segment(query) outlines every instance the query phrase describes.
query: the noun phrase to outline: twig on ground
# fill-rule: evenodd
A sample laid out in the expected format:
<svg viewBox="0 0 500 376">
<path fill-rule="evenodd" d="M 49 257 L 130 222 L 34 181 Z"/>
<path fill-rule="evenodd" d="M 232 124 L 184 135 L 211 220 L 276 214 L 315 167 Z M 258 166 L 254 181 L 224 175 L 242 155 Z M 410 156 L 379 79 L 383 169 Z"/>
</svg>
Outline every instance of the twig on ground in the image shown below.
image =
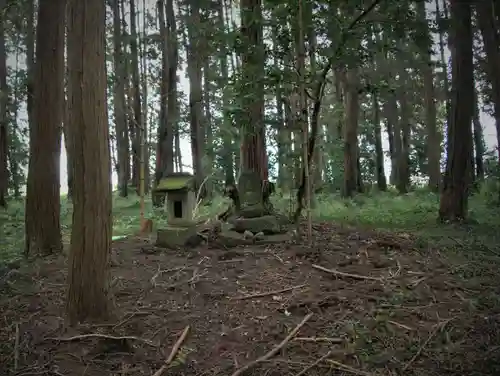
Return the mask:
<svg viewBox="0 0 500 376">
<path fill-rule="evenodd" d="M 284 340 L 267 353 L 264 355 L 236 370 L 231 376 L 238 376 L 242 374 L 247 370 L 253 367 L 261 362 L 266 361 L 275 355 L 295 336 L 303 325 L 313 316 L 313 313 L 309 313 L 288 335 Z"/>
<path fill-rule="evenodd" d="M 372 373 L 366 372 L 368 371 L 359 370 L 339 362 L 334 360 L 328 359 L 325 360 L 325 361 L 339 370 L 347 372 L 353 374 L 361 376 L 372 376 Z"/>
<path fill-rule="evenodd" d="M 405 365 L 402 370 L 404 373 L 411 365 L 420 355 L 425 348 L 429 343 L 434 336 L 436 335 L 438 331 L 444 329 L 444 327 L 454 318 L 450 319 L 449 319 L 437 324 L 435 328 L 424 342 L 419 348 L 415 354 Z"/>
<path fill-rule="evenodd" d="M 409 285 L 411 288 L 416 288 L 419 284 L 427 279 L 427 277 L 420 277 L 422 278 L 418 278 L 412 281 Z"/>
<path fill-rule="evenodd" d="M 239 258 L 237 259 L 224 260 L 218 261 L 219 264 L 223 264 L 234 263 L 243 262 L 247 260 L 243 258 Z"/>
<path fill-rule="evenodd" d="M 14 370 L 17 371 L 18 369 L 20 353 L 20 348 L 19 350 L 20 342 L 20 332 L 19 323 L 16 323 L 15 330 L 15 338 L 14 357 Z"/>
<path fill-rule="evenodd" d="M 407 330 L 409 331 L 413 331 L 414 329 L 408 326 L 392 320 L 388 320 L 388 322 L 394 325 Z"/>
<path fill-rule="evenodd" d="M 301 285 L 293 286 L 288 288 L 277 290 L 270 291 L 266 292 L 257 293 L 229 298 L 232 300 L 242 300 L 259 297 L 263 297 L 271 295 L 278 294 L 302 288 L 308 285 L 304 284 L 303 284 Z"/>
<path fill-rule="evenodd" d="M 52 340 L 62 342 L 68 342 L 82 340 L 90 338 L 98 338 L 116 340 L 132 340 L 144 343 L 153 347 L 158 347 L 159 345 L 148 340 L 133 336 L 116 336 L 108 335 L 97 333 L 92 333 L 88 334 L 80 335 L 69 337 L 49 337 L 44 340 Z"/>
<path fill-rule="evenodd" d="M 168 273 L 169 272 L 182 270 L 186 268 L 185 266 L 179 266 L 181 267 L 169 268 L 171 269 L 161 270 L 159 267 L 158 270 L 155 274 L 151 279 L 151 284 L 154 286 L 156 286 L 156 279 L 161 275 L 164 273 Z"/>
<path fill-rule="evenodd" d="M 329 356 L 330 356 L 332 352 L 330 351 L 327 352 L 327 353 L 322 356 L 314 362 L 308 366 L 306 367 L 294 376 L 300 376 L 304 375 L 310 370 L 316 366 L 324 360 Z"/>
<path fill-rule="evenodd" d="M 338 276 L 342 277 L 346 277 L 361 280 L 365 280 L 382 281 L 382 278 L 376 277 L 366 276 L 348 273 L 338 271 L 334 269 L 328 269 L 324 267 L 317 265 L 313 264 L 312 267 L 319 270 Z"/>
<path fill-rule="evenodd" d="M 128 314 L 128 317 L 125 318 L 121 321 L 113 325 L 112 324 L 112 329 L 115 329 L 121 326 L 126 323 L 137 315 L 149 315 L 152 313 L 148 312 L 136 311 Z"/>
<path fill-rule="evenodd" d="M 200 274 L 197 274 L 197 270 L 196 269 L 193 273 L 193 275 L 189 280 L 183 281 L 165 286 L 166 289 L 172 289 L 181 286 L 181 285 L 194 283 L 199 281 L 199 278 L 207 274 L 209 272 L 204 272 Z"/>
<path fill-rule="evenodd" d="M 176 342 L 173 347 L 168 357 L 165 362 L 160 369 L 159 369 L 152 375 L 155 376 L 161 376 L 168 368 L 177 355 L 178 352 L 183 343 L 186 338 L 190 328 L 189 326 L 190 325 L 186 326 L 181 335 Z"/>
<path fill-rule="evenodd" d="M 311 342 L 328 342 L 334 344 L 339 344 L 345 342 L 342 338 L 324 337 L 298 337 L 294 338 L 294 341 Z"/>
</svg>

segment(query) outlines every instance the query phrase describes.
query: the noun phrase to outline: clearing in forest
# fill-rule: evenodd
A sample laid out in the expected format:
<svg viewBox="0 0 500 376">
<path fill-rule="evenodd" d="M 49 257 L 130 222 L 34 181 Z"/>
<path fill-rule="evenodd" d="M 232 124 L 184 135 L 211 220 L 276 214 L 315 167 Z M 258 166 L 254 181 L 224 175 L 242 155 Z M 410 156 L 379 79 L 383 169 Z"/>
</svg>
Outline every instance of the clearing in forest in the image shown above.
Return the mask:
<svg viewBox="0 0 500 376">
<path fill-rule="evenodd" d="M 409 234 L 368 231 L 327 223 L 315 223 L 312 245 L 301 241 L 264 247 L 248 247 L 225 250 L 206 246 L 192 250 L 167 251 L 155 248 L 149 240 L 133 238 L 114 243 L 111 279 L 115 305 L 116 320 L 108 324 L 66 327 L 63 319 L 67 265 L 65 257 L 48 260 L 10 272 L 2 278 L 0 308 L 4 328 L 0 335 L 0 375 L 152 375 L 162 368 L 165 375 L 420 375 L 494 375 L 500 372 L 500 306 L 496 300 L 500 289 L 494 279 L 498 272 L 495 263 L 482 263 L 481 267 L 469 265 L 466 260 L 413 239 Z M 169 367 L 162 367 L 184 329 L 189 326 L 189 331 Z M 288 335 L 289 339 L 277 352 L 270 354 Z M 301 322 L 300 328 L 294 335 L 290 335 Z M 244 374 L 237 371 L 247 366 Z"/>
</svg>

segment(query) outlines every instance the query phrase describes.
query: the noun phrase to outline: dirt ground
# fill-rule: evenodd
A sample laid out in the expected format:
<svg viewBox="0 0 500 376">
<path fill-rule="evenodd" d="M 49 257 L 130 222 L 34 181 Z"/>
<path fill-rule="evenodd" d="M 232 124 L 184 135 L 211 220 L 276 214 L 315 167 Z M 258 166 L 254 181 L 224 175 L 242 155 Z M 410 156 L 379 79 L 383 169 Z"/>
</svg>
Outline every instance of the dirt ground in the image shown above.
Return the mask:
<svg viewBox="0 0 500 376">
<path fill-rule="evenodd" d="M 45 261 L 24 269 L 12 270 L 0 278 L 0 375 L 152 375 L 161 368 L 184 329 L 190 327 L 175 359 L 163 375 L 234 375 L 237 370 L 269 352 L 287 337 L 301 321 L 306 320 L 295 335 L 274 355 L 251 365 L 244 375 L 500 375 L 500 309 L 488 299 L 500 293 L 500 286 L 490 284 L 497 267 L 485 268 L 467 284 L 457 277 L 467 271 L 467 266 L 450 262 L 443 252 L 434 249 L 416 250 L 410 236 L 370 232 L 325 223 L 314 225 L 314 236 L 311 246 L 305 242 L 226 250 L 204 247 L 194 250 L 165 251 L 157 249 L 147 240 L 131 239 L 114 243 L 111 284 L 114 297 L 116 320 L 108 324 L 67 327 L 63 318 L 66 276 L 65 257 Z"/>
</svg>

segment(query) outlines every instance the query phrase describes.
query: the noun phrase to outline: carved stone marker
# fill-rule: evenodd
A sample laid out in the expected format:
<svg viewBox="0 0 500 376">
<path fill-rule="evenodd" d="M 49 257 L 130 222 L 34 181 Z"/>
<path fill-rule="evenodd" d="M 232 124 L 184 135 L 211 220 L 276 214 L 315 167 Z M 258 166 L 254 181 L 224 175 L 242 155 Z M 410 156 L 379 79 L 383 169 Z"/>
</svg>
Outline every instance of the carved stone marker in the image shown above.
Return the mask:
<svg viewBox="0 0 500 376">
<path fill-rule="evenodd" d="M 240 176 L 238 183 L 237 191 L 240 207 L 236 209 L 235 213 L 227 219 L 227 224 L 219 235 L 219 239 L 224 245 L 228 247 L 251 244 L 264 244 L 285 242 L 291 238 L 288 233 L 289 221 L 287 217 L 276 213 L 269 199 L 270 193 L 270 183 L 262 181 L 258 173 L 254 171 L 243 171 Z"/>
</svg>

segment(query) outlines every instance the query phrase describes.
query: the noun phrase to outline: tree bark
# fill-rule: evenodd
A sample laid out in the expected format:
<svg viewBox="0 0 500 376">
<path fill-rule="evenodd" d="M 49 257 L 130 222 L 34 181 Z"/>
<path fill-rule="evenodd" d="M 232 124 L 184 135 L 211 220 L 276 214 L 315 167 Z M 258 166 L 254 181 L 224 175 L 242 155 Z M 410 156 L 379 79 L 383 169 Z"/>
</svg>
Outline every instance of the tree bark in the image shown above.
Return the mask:
<svg viewBox="0 0 500 376">
<path fill-rule="evenodd" d="M 113 61 L 114 65 L 114 74 L 115 74 L 113 86 L 114 106 L 114 118 L 116 139 L 117 157 L 118 161 L 117 165 L 118 185 L 119 195 L 122 197 L 128 197 L 128 184 L 130 172 L 129 136 L 126 118 L 125 89 L 125 84 L 126 76 L 124 70 L 124 58 L 122 42 L 122 21 L 120 15 L 120 4 L 119 0 L 113 0 L 112 4 L 113 18 L 113 33 L 114 57 Z"/>
<path fill-rule="evenodd" d="M 205 142 L 203 110 L 202 80 L 201 41 L 202 35 L 200 32 L 201 27 L 200 8 L 200 0 L 191 0 L 189 8 L 188 25 L 188 37 L 189 41 L 187 47 L 187 68 L 190 85 L 189 102 L 190 127 L 191 145 L 193 169 L 195 175 L 196 185 L 199 189 L 203 183 L 205 173 L 203 163 L 203 156 L 205 152 Z M 205 197 L 205 189 L 203 189 L 202 197 Z"/>
<path fill-rule="evenodd" d="M 398 111 L 395 93 L 392 90 L 388 95 L 387 101 L 385 107 L 385 113 L 390 155 L 391 161 L 391 171 L 389 180 L 391 185 L 395 186 L 399 178 L 398 175 L 398 163 L 401 146 L 401 134 L 398 119 Z"/>
<path fill-rule="evenodd" d="M 60 168 L 61 134 L 64 104 L 64 40 L 65 0 L 40 0 L 38 13 L 34 91 L 34 123 L 30 133 L 30 153 L 26 194 L 25 228 L 26 232 L 25 255 L 35 254 L 40 256 L 62 251 L 62 244 L 60 222 Z"/>
<path fill-rule="evenodd" d="M 475 87 L 474 94 L 474 104 L 473 127 L 473 132 L 475 151 L 475 156 L 476 178 L 478 182 L 484 179 L 484 164 L 483 160 L 485 151 L 484 138 L 482 124 L 481 126 L 479 112 L 480 114 L 478 91 Z"/>
<path fill-rule="evenodd" d="M 158 142 L 156 160 L 155 185 L 166 174 L 170 174 L 174 172 L 174 155 L 173 151 L 174 133 L 174 129 L 177 111 L 177 95 L 176 84 L 177 78 L 176 74 L 177 66 L 177 50 L 170 40 L 177 37 L 172 32 L 171 28 L 173 27 L 175 32 L 175 17 L 173 13 L 173 9 L 172 0 L 168 0 L 166 5 L 164 0 L 158 2 L 158 12 L 160 27 L 162 61 L 161 70 L 160 95 L 160 110 L 158 130 Z M 167 13 L 167 20 L 164 14 Z M 176 151 L 178 152 L 176 143 Z"/>
<path fill-rule="evenodd" d="M 473 94 L 474 90 L 473 77 L 472 33 L 471 18 L 471 1 L 457 0 L 451 0 L 452 38 L 453 42 L 452 57 L 452 97 L 450 123 L 448 129 L 448 147 L 449 151 L 444 179 L 444 185 L 440 200 L 439 217 L 440 221 L 449 221 L 454 222 L 466 219 L 468 207 L 468 197 L 470 182 L 471 156 L 472 148 L 472 136 L 471 123 L 473 115 Z"/>
<path fill-rule="evenodd" d="M 373 92 L 373 105 L 374 127 L 375 138 L 376 170 L 377 186 L 380 191 L 387 191 L 387 183 L 385 174 L 384 161 L 384 157 L 383 153 L 381 132 L 380 117 L 379 109 L 378 96 L 377 92 Z"/>
<path fill-rule="evenodd" d="M 81 322 L 87 320 L 98 320 L 107 318 L 109 313 L 108 292 L 108 260 L 111 249 L 112 216 L 111 209 L 111 172 L 107 112 L 105 54 L 105 2 L 99 0 L 71 1 L 68 23 L 68 66 L 72 107 L 70 115 L 71 132 L 75 151 L 74 174 L 73 222 L 69 263 L 67 311 L 71 323 Z"/>
<path fill-rule="evenodd" d="M 484 45 L 484 49 L 486 54 L 486 64 L 488 79 L 492 87 L 492 96 L 494 107 L 494 114 L 497 137 L 497 151 L 500 163 L 500 73 L 499 69 L 500 65 L 500 57 L 499 44 L 500 40 L 495 19 L 493 5 L 493 1 L 489 0 L 476 0 L 477 17 L 479 26 L 481 32 Z M 500 6 L 496 1 L 497 6 Z"/>
<path fill-rule="evenodd" d="M 441 177 L 440 168 L 440 157 L 441 153 L 440 146 L 440 139 L 437 127 L 437 120 L 435 98 L 433 65 L 430 52 L 432 47 L 432 43 L 429 31 L 429 28 L 425 12 L 425 3 L 421 1 L 416 2 L 418 19 L 422 23 L 423 35 L 419 40 L 419 48 L 421 56 L 421 68 L 424 84 L 424 94 L 427 140 L 426 146 L 428 167 L 428 174 L 429 178 L 428 185 L 431 191 L 435 192 L 439 191 Z"/>
<path fill-rule="evenodd" d="M 225 186 L 235 185 L 234 160 L 234 154 L 232 144 L 232 137 L 233 131 L 231 115 L 229 112 L 230 97 L 228 91 L 223 89 L 222 91 L 223 113 L 222 135 L 223 143 L 223 164 L 225 179 Z M 227 58 L 228 58 L 226 42 L 224 40 L 221 44 L 221 50 L 219 54 L 219 60 L 221 75 L 220 81 L 224 88 L 228 85 L 229 75 Z M 222 30 L 225 26 L 223 6 L 223 0 L 217 0 L 217 27 Z"/>
<path fill-rule="evenodd" d="M 134 129 L 132 142 L 133 160 L 133 168 L 132 179 L 138 193 L 140 182 L 140 146 L 141 148 L 140 141 L 141 135 L 140 128 L 142 124 L 140 88 L 139 62 L 138 37 L 136 22 L 136 5 L 135 0 L 130 0 L 130 23 L 131 37 L 130 35 L 131 76 L 132 80 L 131 85 L 131 94 L 132 114 L 130 114 L 132 126 Z"/>
<path fill-rule="evenodd" d="M 7 208 L 7 200 L 9 179 L 8 160 L 8 147 L 9 143 L 8 138 L 8 129 L 7 106 L 9 91 L 7 83 L 7 56 L 5 42 L 4 17 L 5 17 L 6 0 L 1 0 L 0 3 L 0 207 Z"/>
<path fill-rule="evenodd" d="M 359 187 L 358 180 L 358 128 L 359 106 L 359 93 L 358 72 L 353 68 L 347 69 L 346 92 L 346 115 L 344 137 L 344 181 L 342 193 L 343 197 L 352 197 Z"/>
<path fill-rule="evenodd" d="M 241 98 L 243 112 L 242 117 L 242 138 L 241 163 L 244 170 L 257 172 L 263 181 L 268 179 L 267 155 L 265 147 L 264 108 L 264 85 L 263 81 L 264 71 L 264 59 L 262 5 L 261 0 L 241 0 L 241 6 L 242 34 L 245 48 L 242 52 L 242 81 L 245 86 Z"/>
</svg>

